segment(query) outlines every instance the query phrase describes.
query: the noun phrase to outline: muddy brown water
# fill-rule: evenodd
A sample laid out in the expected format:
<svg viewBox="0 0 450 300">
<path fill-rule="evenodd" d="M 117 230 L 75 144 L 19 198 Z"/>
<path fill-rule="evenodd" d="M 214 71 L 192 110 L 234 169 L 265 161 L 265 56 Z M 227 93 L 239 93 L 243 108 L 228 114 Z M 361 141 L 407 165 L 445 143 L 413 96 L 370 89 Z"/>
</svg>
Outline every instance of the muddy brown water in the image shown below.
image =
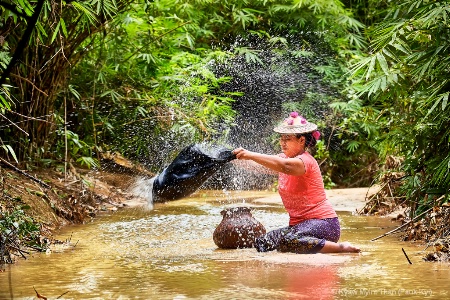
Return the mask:
<svg viewBox="0 0 450 300">
<path fill-rule="evenodd" d="M 225 208 L 241 205 L 253 207 L 252 214 L 269 230 L 284 226 L 289 221 L 281 204 L 270 201 L 254 201 L 254 199 L 274 195 L 257 192 L 251 192 L 230 194 L 219 191 L 201 192 L 188 198 L 164 204 L 156 204 L 153 210 L 145 210 L 139 207 L 126 209 L 100 217 L 91 223 L 79 226 L 71 226 L 58 233 L 57 237 L 62 240 L 70 238 L 74 247 L 67 249 L 55 249 L 50 253 L 39 253 L 6 268 L 6 272 L 0 273 L 0 299 L 37 299 L 34 289 L 49 299 L 283 299 L 450 299 L 450 268 L 448 264 L 422 262 L 423 248 L 406 242 L 399 242 L 396 237 L 388 236 L 374 242 L 369 240 L 398 226 L 386 218 L 359 216 L 347 211 L 338 211 L 342 229 L 341 241 L 349 241 L 361 247 L 362 254 L 319 254 L 303 255 L 272 252 L 259 253 L 254 249 L 221 250 L 213 243 L 212 234 L 222 217 L 220 211 Z M 403 247 L 413 264 L 409 264 L 402 251 Z"/>
</svg>

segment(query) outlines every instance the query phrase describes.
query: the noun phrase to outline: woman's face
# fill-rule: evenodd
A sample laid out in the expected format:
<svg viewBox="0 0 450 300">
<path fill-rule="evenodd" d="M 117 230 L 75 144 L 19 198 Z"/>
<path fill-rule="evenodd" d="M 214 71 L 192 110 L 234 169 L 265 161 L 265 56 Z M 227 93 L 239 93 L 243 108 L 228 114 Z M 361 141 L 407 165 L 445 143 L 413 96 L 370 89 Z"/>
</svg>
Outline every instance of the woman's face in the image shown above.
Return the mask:
<svg viewBox="0 0 450 300">
<path fill-rule="evenodd" d="M 304 145 L 305 139 L 302 135 L 299 139 L 296 135 L 292 134 L 282 134 L 280 137 L 280 145 L 283 153 L 288 157 L 294 157 L 300 154 L 304 151 Z"/>
</svg>

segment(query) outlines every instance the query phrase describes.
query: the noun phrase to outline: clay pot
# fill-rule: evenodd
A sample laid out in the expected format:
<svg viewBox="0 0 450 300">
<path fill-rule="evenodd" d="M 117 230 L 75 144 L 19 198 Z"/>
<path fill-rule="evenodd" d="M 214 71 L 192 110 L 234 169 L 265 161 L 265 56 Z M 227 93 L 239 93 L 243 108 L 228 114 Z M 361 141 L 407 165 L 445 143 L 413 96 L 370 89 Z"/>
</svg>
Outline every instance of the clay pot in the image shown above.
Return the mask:
<svg viewBox="0 0 450 300">
<path fill-rule="evenodd" d="M 216 245 L 220 248 L 230 249 L 243 248 L 249 248 L 253 247 L 256 238 L 266 233 L 264 226 L 252 216 L 250 207 L 235 207 L 233 208 L 226 209 L 221 212 L 223 218 L 220 224 L 218 225 L 213 234 L 213 239 Z"/>
</svg>

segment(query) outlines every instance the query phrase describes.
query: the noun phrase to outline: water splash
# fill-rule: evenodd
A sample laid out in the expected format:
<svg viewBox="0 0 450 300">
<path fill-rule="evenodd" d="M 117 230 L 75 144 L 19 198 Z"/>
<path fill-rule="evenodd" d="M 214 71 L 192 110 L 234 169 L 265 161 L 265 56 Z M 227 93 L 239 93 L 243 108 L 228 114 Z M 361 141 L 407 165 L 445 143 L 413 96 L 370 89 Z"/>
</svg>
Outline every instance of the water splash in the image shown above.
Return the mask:
<svg viewBox="0 0 450 300">
<path fill-rule="evenodd" d="M 230 81 L 221 85 L 221 90 L 227 92 L 243 92 L 243 96 L 237 98 L 232 107 L 237 113 L 234 127 L 224 129 L 222 124 L 218 124 L 218 133 L 229 131 L 227 143 L 235 146 L 262 153 L 273 154 L 279 153 L 280 149 L 277 142 L 277 135 L 273 132 L 273 128 L 289 111 L 298 110 L 310 121 L 322 120 L 329 110 L 328 103 L 330 97 L 338 97 L 339 93 L 323 80 L 323 75 L 318 71 L 319 67 L 323 69 L 330 65 L 329 60 L 332 54 L 316 33 L 307 32 L 294 36 L 285 36 L 286 44 L 272 44 L 264 38 L 253 36 L 247 38 L 238 37 L 227 50 L 239 54 L 225 62 L 210 63 L 209 66 L 218 77 L 225 76 L 231 77 Z M 240 168 L 230 168 L 221 173 L 222 183 L 231 189 L 270 189 L 274 181 L 273 176 L 246 172 Z M 251 59 L 252 55 L 257 55 L 257 59 Z M 320 130 L 326 135 L 326 130 Z"/>
<path fill-rule="evenodd" d="M 275 154 L 280 151 L 276 136 L 272 130 L 288 111 L 298 109 L 308 119 L 312 121 L 323 118 L 329 110 L 326 97 L 338 97 L 339 93 L 323 80 L 323 75 L 318 71 L 319 67 L 326 67 L 330 65 L 329 60 L 333 54 L 323 41 L 319 33 L 309 32 L 301 32 L 294 36 L 275 34 L 286 39 L 286 43 L 271 43 L 266 39 L 255 36 L 235 38 L 234 42 L 229 41 L 216 47 L 237 55 L 225 62 L 213 59 L 204 66 L 218 77 L 230 77 L 231 81 L 220 85 L 220 91 L 227 93 L 242 92 L 244 96 L 238 97 L 231 107 L 237 112 L 234 126 L 230 128 L 224 122 L 217 122 L 216 129 L 217 134 L 209 140 L 221 141 L 233 147 L 243 147 L 253 151 L 270 154 Z M 205 183 L 206 188 L 244 190 L 259 189 L 270 189 L 274 182 L 273 176 L 247 172 L 230 164 L 223 168 Z M 161 171 L 174 158 L 173 154 L 192 143 L 192 136 L 169 131 L 163 136 L 159 136 L 147 144 L 149 156 L 145 158 L 139 157 L 149 169 Z M 134 135 L 147 136 L 149 127 L 154 127 L 156 124 L 147 124 L 152 126 L 144 126 Z M 325 139 L 328 134 L 326 130 L 321 129 Z M 254 53 L 259 59 L 249 59 Z"/>
<path fill-rule="evenodd" d="M 153 196 L 153 183 L 156 177 L 156 176 L 151 178 L 145 177 L 137 177 L 133 184 L 131 185 L 130 190 L 130 191 L 135 197 L 145 199 L 146 201 L 146 208 L 151 209 L 149 210 L 153 209 L 154 205 Z"/>
</svg>

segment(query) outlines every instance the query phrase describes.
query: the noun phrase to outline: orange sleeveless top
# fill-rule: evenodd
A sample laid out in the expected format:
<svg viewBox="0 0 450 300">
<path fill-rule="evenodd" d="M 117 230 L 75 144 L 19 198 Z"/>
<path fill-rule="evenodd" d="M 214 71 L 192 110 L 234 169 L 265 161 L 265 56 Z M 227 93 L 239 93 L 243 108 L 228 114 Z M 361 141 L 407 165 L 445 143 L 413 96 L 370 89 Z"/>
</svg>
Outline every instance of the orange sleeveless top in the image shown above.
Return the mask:
<svg viewBox="0 0 450 300">
<path fill-rule="evenodd" d="M 309 219 L 321 219 L 338 217 L 330 202 L 327 200 L 322 177 L 318 163 L 307 151 L 296 157 L 302 160 L 305 166 L 306 173 L 299 176 L 288 175 L 283 173 L 279 173 L 279 177 L 278 190 L 284 205 L 290 217 L 289 225 L 292 226 Z M 280 157 L 287 158 L 284 154 L 280 154 Z"/>
</svg>

